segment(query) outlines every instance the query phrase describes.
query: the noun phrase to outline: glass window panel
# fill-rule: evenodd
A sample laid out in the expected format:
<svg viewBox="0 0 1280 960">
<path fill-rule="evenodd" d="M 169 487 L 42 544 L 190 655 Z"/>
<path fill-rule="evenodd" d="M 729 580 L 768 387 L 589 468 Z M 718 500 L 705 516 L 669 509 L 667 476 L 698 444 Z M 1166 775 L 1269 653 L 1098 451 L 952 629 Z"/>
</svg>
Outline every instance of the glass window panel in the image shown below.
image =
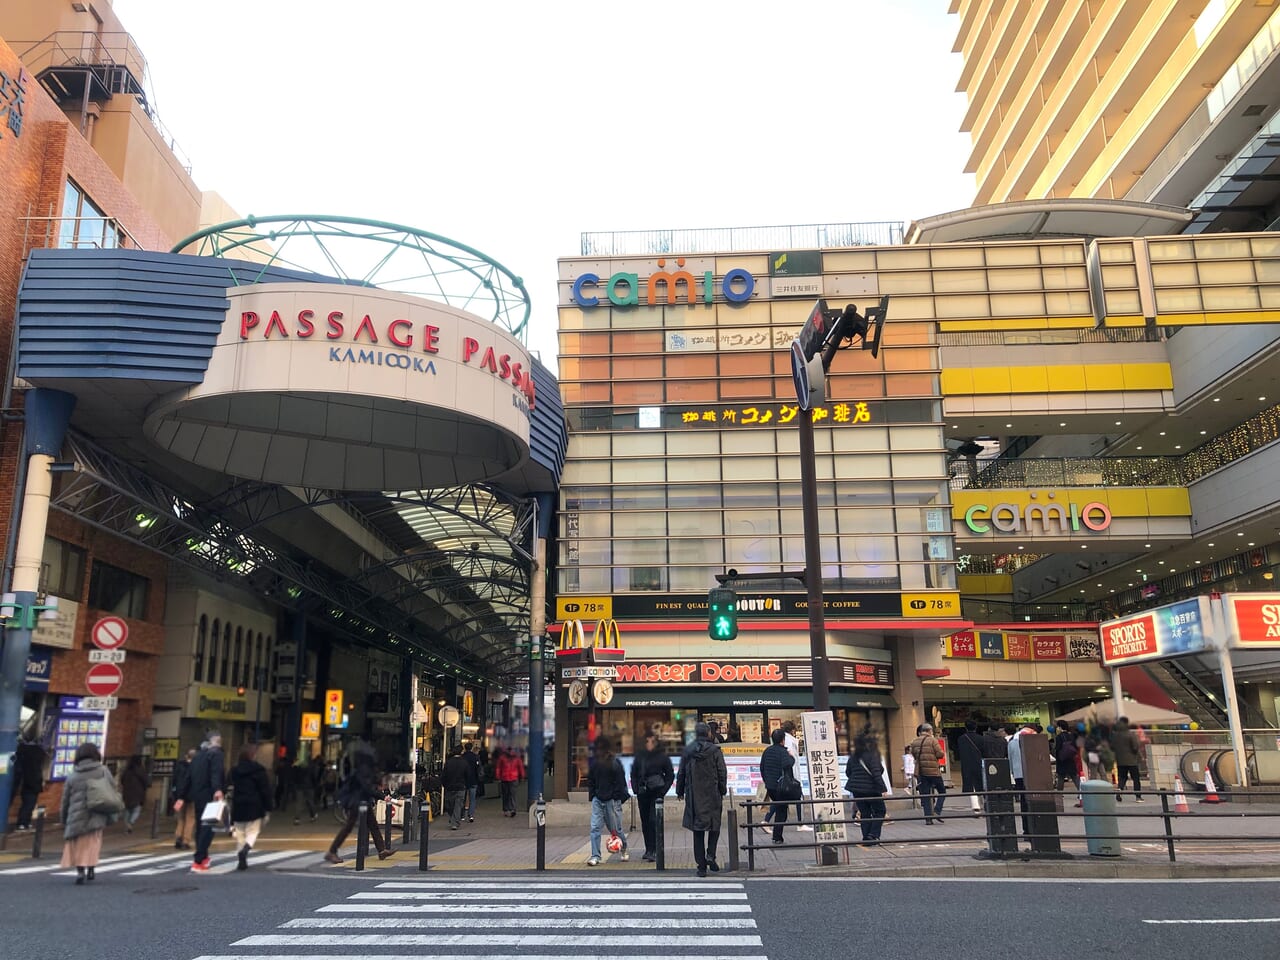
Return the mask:
<svg viewBox="0 0 1280 960">
<path fill-rule="evenodd" d="M 1203 262 L 1199 264 L 1198 270 L 1200 282 L 1207 284 L 1252 284 L 1255 278 L 1251 261 L 1243 261 L 1223 261 Z"/>
<path fill-rule="evenodd" d="M 573 433 L 569 439 L 568 458 L 572 460 L 595 457 L 609 457 L 611 453 L 611 438 L 606 434 L 595 434 Z"/>
<path fill-rule="evenodd" d="M 999 294 L 990 296 L 990 307 L 991 315 L 995 317 L 1015 317 L 1020 318 L 1039 317 L 1044 311 L 1044 297 L 1039 293 L 1033 294 Z"/>
<path fill-rule="evenodd" d="M 929 252 L 927 248 L 895 248 L 889 249 L 876 250 L 877 266 L 880 271 L 911 269 L 926 269 L 930 266 Z"/>
<path fill-rule="evenodd" d="M 1198 277 L 1195 263 L 1177 262 L 1179 263 L 1153 263 L 1151 271 L 1153 280 L 1156 286 L 1194 285 L 1198 282 Z"/>
<path fill-rule="evenodd" d="M 932 426 L 915 426 L 913 427 L 896 427 L 890 433 L 890 440 L 894 450 L 941 450 L 944 445 L 941 428 Z"/>
<path fill-rule="evenodd" d="M 691 429 L 683 432 L 677 431 L 667 434 L 666 446 L 668 455 L 694 454 L 717 455 L 721 452 L 721 434 L 712 430 L 699 430 Z"/>
<path fill-rule="evenodd" d="M 634 382 L 614 381 L 612 390 L 613 402 L 617 404 L 628 405 L 639 405 L 660 404 L 665 400 L 662 378 Z"/>
<path fill-rule="evenodd" d="M 760 453 L 772 455 L 775 451 L 775 443 L 776 431 L 770 430 L 727 430 L 722 435 L 722 449 L 725 454 Z"/>
<path fill-rule="evenodd" d="M 661 432 L 637 432 L 639 433 L 616 434 L 613 438 L 613 456 L 619 458 L 626 458 L 644 456 L 663 456 L 667 453 L 665 438 L 665 434 Z"/>
<path fill-rule="evenodd" d="M 717 375 L 716 353 L 711 353 L 697 355 L 667 355 L 665 362 L 666 378 L 671 379 L 685 379 L 712 378 Z"/>
<path fill-rule="evenodd" d="M 944 460 L 940 454 L 894 454 L 892 462 L 893 477 L 898 478 L 916 478 L 942 475 L 946 472 Z"/>
<path fill-rule="evenodd" d="M 1259 301 L 1257 287 L 1203 287 L 1203 301 L 1205 310 L 1250 310 L 1259 308 Z"/>
<path fill-rule="evenodd" d="M 604 350 L 592 352 L 612 353 L 615 358 L 615 374 L 619 369 L 618 364 L 625 355 L 642 354 L 661 354 L 664 348 L 664 339 L 661 331 L 655 331 L 617 333 L 612 336 L 612 348 L 606 346 Z"/>
<path fill-rule="evenodd" d="M 639 459 L 638 460 L 616 461 L 613 464 L 612 474 L 614 483 L 657 483 L 664 482 L 666 478 L 665 460 L 647 460 Z"/>
<path fill-rule="evenodd" d="M 558 579 L 560 592 L 569 593 L 602 594 L 611 591 L 611 567 L 584 567 L 567 569 L 562 568 Z"/>
<path fill-rule="evenodd" d="M 903 480 L 893 483 L 893 489 L 895 502 L 900 505 L 916 504 L 921 505 L 947 503 L 948 499 L 945 482 L 932 481 L 927 482 Z"/>
<path fill-rule="evenodd" d="M 1199 290 L 1195 288 L 1156 289 L 1155 294 L 1157 313 L 1168 313 L 1195 312 L 1202 309 Z"/>
<path fill-rule="evenodd" d="M 81 194 L 77 187 L 69 180 L 65 183 L 62 210 L 62 220 L 59 226 L 58 246 L 63 249 L 75 247 L 78 228 L 77 218 L 80 211 Z"/>
<path fill-rule="evenodd" d="M 220 619 L 214 619 L 210 636 L 210 644 L 205 681 L 211 683 L 216 682 L 216 674 L 221 632 L 221 623 Z"/>
<path fill-rule="evenodd" d="M 614 591 L 619 593 L 642 592 L 659 592 L 665 590 L 665 566 L 638 566 L 634 567 L 613 567 Z"/>
<path fill-rule="evenodd" d="M 568 510 L 589 509 L 610 510 L 613 504 L 611 487 L 584 487 L 582 488 L 561 488 L 561 499 L 562 509 Z"/>
<path fill-rule="evenodd" d="M 1106 311 L 1108 315 L 1135 315 L 1141 313 L 1141 305 L 1138 293 L 1135 289 L 1131 291 L 1108 291 L 1105 296 Z"/>
<path fill-rule="evenodd" d="M 577 542 L 577 565 L 586 566 L 608 564 L 612 562 L 612 556 L 611 541 L 605 539 L 589 540 L 580 538 Z M 564 549 L 566 545 L 562 543 L 561 556 L 561 562 L 567 564 L 575 563 L 571 554 Z"/>
<path fill-rule="evenodd" d="M 976 318 L 986 318 L 991 314 L 986 295 L 957 295 L 935 298 L 935 308 L 939 319 L 963 318 L 967 319 Z"/>
<path fill-rule="evenodd" d="M 718 381 L 712 373 L 707 379 L 693 380 L 667 380 L 666 387 L 667 401 L 672 404 L 681 403 L 700 403 L 713 402 L 719 400 Z"/>
<path fill-rule="evenodd" d="M 864 453 L 855 455 L 837 455 L 835 466 L 835 474 L 843 485 L 854 480 L 890 478 L 890 458 L 888 454 L 879 454 Z"/>
<path fill-rule="evenodd" d="M 933 276 L 933 285 L 936 293 L 969 293 L 982 292 L 988 289 L 986 270 L 948 270 L 946 271 L 936 271 Z"/>
<path fill-rule="evenodd" d="M 649 357 L 619 356 L 615 355 L 612 361 L 612 374 L 615 379 L 639 379 L 658 380 L 662 378 L 663 370 L 661 357 Z M 660 344 L 657 349 L 661 349 Z"/>
<path fill-rule="evenodd" d="M 777 506 L 779 493 L 778 484 L 768 483 L 759 484 L 726 484 L 723 489 L 724 504 L 728 507 L 747 508 L 745 507 L 763 507 L 768 508 Z"/>
<path fill-rule="evenodd" d="M 688 481 L 712 481 L 720 479 L 721 460 L 708 458 L 674 458 L 667 461 L 667 470 L 668 480 L 674 483 Z"/>
<path fill-rule="evenodd" d="M 895 531 L 893 510 L 887 507 L 860 507 L 848 508 L 848 497 L 841 495 L 842 508 L 839 512 L 837 529 L 844 535 L 855 534 L 886 534 L 891 536 Z"/>
<path fill-rule="evenodd" d="M 609 483 L 612 478 L 611 463 L 606 460 L 592 460 L 582 461 L 568 460 L 565 465 L 562 477 L 562 483 L 567 486 L 594 483 Z"/>
<path fill-rule="evenodd" d="M 613 514 L 613 533 L 615 538 L 620 540 L 627 537 L 652 536 L 666 537 L 666 512 L 650 512 L 628 511 L 629 512 Z"/>
<path fill-rule="evenodd" d="M 884 351 L 883 360 L 885 370 L 932 370 L 938 366 L 937 351 L 930 348 L 897 348 Z"/>
<path fill-rule="evenodd" d="M 944 245 L 930 249 L 930 259 L 933 267 L 961 267 L 965 266 L 980 267 L 985 263 L 984 251 L 982 247 L 956 244 Z"/>
<path fill-rule="evenodd" d="M 572 539 L 572 535 L 568 531 L 568 520 L 576 519 L 579 538 L 608 538 L 611 534 L 611 514 L 582 511 L 577 513 L 571 518 L 561 513 L 560 518 L 561 535 L 567 539 Z"/>
<path fill-rule="evenodd" d="M 934 374 L 890 374 L 885 377 L 885 390 L 888 395 L 898 397 L 925 396 L 936 396 L 938 392 L 938 377 Z"/>
<path fill-rule="evenodd" d="M 708 588 L 708 584 L 714 583 L 716 574 L 724 573 L 726 566 L 723 557 L 722 541 L 716 541 L 713 545 L 713 552 L 717 555 L 708 566 L 683 567 L 677 566 L 669 567 L 667 573 L 671 592 L 703 592 Z"/>
<path fill-rule="evenodd" d="M 931 320 L 935 318 L 936 312 L 935 298 L 931 296 L 907 296 L 897 295 L 893 297 L 891 308 L 891 316 L 894 321 L 905 320 Z M 881 289 L 885 290 L 885 276 L 881 276 L 880 281 Z"/>
<path fill-rule="evenodd" d="M 888 273 L 879 275 L 877 279 L 880 292 L 885 295 L 894 295 L 893 306 L 895 314 L 898 302 L 896 295 L 907 293 L 932 293 L 932 279 L 930 273 L 926 271 L 918 272 Z"/>
<path fill-rule="evenodd" d="M 1045 245 L 1039 247 L 1041 262 L 1046 264 L 1057 263 L 1085 263 L 1085 245 L 1081 242 Z"/>
<path fill-rule="evenodd" d="M 632 487 L 613 487 L 613 497 L 614 509 L 619 511 L 628 510 L 649 510 L 664 509 L 668 506 L 667 491 L 666 486 L 636 486 Z"/>
<path fill-rule="evenodd" d="M 774 458 L 756 457 L 737 457 L 726 459 L 723 463 L 723 477 L 725 481 L 761 481 L 776 480 L 778 476 L 778 463 Z"/>
<path fill-rule="evenodd" d="M 858 426 L 854 428 L 834 430 L 832 440 L 834 450 L 851 452 L 860 451 L 883 451 L 889 449 L 889 433 L 886 428 L 873 426 Z"/>
<path fill-rule="evenodd" d="M 984 248 L 985 260 L 988 265 L 1010 265 L 1037 264 L 1039 260 L 1036 247 L 1024 244 L 996 244 Z"/>
<path fill-rule="evenodd" d="M 988 271 L 988 281 L 991 291 L 1038 291 L 1042 285 L 1042 276 L 1040 267 L 1032 269 L 1004 269 Z"/>
<path fill-rule="evenodd" d="M 1045 294 L 1045 305 L 1046 313 L 1051 316 L 1088 316 L 1092 314 L 1092 308 L 1087 290 L 1053 292 Z"/>
<path fill-rule="evenodd" d="M 1245 237 L 1232 237 L 1230 238 L 1198 238 L 1193 241 L 1195 255 L 1198 259 L 1245 258 L 1250 257 L 1249 239 Z"/>
<path fill-rule="evenodd" d="M 727 401 L 769 398 L 774 397 L 779 391 L 775 389 L 773 381 L 768 379 L 748 378 L 723 380 L 719 381 L 719 398 Z M 790 396 L 794 398 L 794 387 L 790 387 Z M 791 384 L 788 378 L 787 385 Z"/>
</svg>

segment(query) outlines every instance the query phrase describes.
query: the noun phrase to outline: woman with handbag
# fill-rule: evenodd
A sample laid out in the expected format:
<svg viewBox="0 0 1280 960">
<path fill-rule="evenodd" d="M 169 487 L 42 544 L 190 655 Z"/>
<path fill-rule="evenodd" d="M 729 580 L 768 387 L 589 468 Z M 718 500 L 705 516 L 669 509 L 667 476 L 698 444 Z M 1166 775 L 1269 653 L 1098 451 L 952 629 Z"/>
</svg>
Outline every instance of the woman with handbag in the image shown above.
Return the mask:
<svg viewBox="0 0 1280 960">
<path fill-rule="evenodd" d="M 846 765 L 847 782 L 845 788 L 854 798 L 859 811 L 859 820 L 864 846 L 880 842 L 882 827 L 886 816 L 884 771 L 875 737 L 870 731 L 865 729 L 855 737 L 853 752 Z"/>
<path fill-rule="evenodd" d="M 65 781 L 61 804 L 61 818 L 64 828 L 64 842 L 61 860 L 62 868 L 75 867 L 77 872 L 75 883 L 81 885 L 94 879 L 96 866 L 100 859 L 104 827 L 118 819 L 124 808 L 124 802 L 116 790 L 112 776 L 102 762 L 98 747 L 93 742 L 84 742 L 76 749 L 74 770 Z"/>
</svg>

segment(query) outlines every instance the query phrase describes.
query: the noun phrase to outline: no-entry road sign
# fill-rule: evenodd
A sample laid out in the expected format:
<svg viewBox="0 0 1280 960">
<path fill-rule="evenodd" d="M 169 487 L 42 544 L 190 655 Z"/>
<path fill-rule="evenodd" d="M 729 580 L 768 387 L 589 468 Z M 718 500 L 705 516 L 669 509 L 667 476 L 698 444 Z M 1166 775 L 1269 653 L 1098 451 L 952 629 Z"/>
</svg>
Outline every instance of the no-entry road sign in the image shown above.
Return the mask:
<svg viewBox="0 0 1280 960">
<path fill-rule="evenodd" d="M 91 666 L 86 676 L 85 682 L 86 690 L 90 695 L 98 697 L 106 697 L 115 694 L 123 683 L 123 673 L 117 665 L 112 663 L 99 663 Z"/>
<path fill-rule="evenodd" d="M 98 649 L 111 650 L 123 646 L 128 636 L 128 626 L 124 620 L 116 616 L 108 616 L 100 619 L 92 626 L 90 640 Z"/>
</svg>

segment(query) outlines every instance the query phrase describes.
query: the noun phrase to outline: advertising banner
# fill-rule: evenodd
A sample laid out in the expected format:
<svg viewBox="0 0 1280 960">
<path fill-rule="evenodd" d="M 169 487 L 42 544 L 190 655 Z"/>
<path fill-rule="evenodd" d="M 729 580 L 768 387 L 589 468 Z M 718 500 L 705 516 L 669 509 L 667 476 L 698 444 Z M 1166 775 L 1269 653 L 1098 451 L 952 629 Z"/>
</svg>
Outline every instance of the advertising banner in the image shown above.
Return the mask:
<svg viewBox="0 0 1280 960">
<path fill-rule="evenodd" d="M 958 632 L 945 637 L 943 655 L 948 658 L 1020 661 L 1043 661 L 1088 660 L 1096 662 L 1099 656 L 1099 646 L 1097 636 L 1091 632 L 1014 632 L 998 630 L 967 631 Z"/>
<path fill-rule="evenodd" d="M 1227 639 L 1231 646 L 1249 648 L 1280 647 L 1280 593 L 1262 594 L 1227 594 L 1224 598 L 1227 626 Z"/>
<path fill-rule="evenodd" d="M 1109 666 L 1120 665 L 1202 651 L 1210 647 L 1213 634 L 1208 597 L 1199 597 L 1159 607 L 1139 614 L 1102 623 L 1100 629 L 1103 663 Z"/>
<path fill-rule="evenodd" d="M 804 738 L 804 748 L 809 777 L 809 795 L 814 802 L 811 813 L 815 821 L 839 821 L 844 819 L 844 811 L 839 752 L 836 740 L 836 725 L 831 711 L 815 711 L 801 713 Z M 820 841 L 842 842 L 846 840 L 845 824 L 828 822 L 817 825 L 816 839 Z"/>
</svg>

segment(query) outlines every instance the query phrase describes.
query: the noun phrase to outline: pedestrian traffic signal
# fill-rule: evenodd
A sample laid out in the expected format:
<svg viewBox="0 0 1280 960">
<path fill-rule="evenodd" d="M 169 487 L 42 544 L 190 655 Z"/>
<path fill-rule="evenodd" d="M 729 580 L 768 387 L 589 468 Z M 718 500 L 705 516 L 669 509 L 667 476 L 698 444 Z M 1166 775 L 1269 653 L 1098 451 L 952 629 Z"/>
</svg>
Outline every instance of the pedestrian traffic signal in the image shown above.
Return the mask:
<svg viewBox="0 0 1280 960">
<path fill-rule="evenodd" d="M 708 632 L 711 639 L 724 641 L 733 640 L 738 636 L 737 605 L 736 591 L 728 588 L 714 588 L 709 591 L 708 616 Z"/>
</svg>

